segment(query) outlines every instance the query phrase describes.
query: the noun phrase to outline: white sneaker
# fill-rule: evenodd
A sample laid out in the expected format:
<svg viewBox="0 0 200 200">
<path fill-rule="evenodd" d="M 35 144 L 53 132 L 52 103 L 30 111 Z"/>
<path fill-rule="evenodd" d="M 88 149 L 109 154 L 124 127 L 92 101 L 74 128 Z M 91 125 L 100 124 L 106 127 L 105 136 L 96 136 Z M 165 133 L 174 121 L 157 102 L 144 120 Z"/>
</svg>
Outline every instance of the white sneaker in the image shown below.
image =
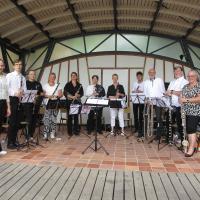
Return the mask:
<svg viewBox="0 0 200 200">
<path fill-rule="evenodd" d="M 6 155 L 7 153 L 7 151 L 2 151 L 1 150 L 0 155 Z"/>
<path fill-rule="evenodd" d="M 114 135 L 114 132 L 112 131 L 111 130 L 110 135 Z"/>
<path fill-rule="evenodd" d="M 55 134 L 53 133 L 51 133 L 50 136 L 51 139 L 54 139 L 55 138 Z"/>
<path fill-rule="evenodd" d="M 125 136 L 125 134 L 122 130 L 121 135 L 121 136 Z"/>
<path fill-rule="evenodd" d="M 47 134 L 45 133 L 43 137 L 44 140 L 47 139 Z"/>
</svg>

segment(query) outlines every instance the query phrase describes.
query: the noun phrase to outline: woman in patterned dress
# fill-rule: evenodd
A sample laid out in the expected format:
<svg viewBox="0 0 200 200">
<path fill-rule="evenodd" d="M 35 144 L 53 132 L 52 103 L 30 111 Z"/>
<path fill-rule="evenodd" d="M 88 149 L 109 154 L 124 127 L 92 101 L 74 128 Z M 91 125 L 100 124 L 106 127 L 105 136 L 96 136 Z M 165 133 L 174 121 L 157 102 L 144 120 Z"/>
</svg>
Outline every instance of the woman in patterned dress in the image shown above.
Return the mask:
<svg viewBox="0 0 200 200">
<path fill-rule="evenodd" d="M 188 137 L 189 146 L 187 152 L 185 153 L 185 157 L 190 157 L 194 155 L 196 145 L 197 137 L 196 135 L 197 127 L 200 121 L 200 86 L 198 73 L 194 70 L 190 70 L 188 73 L 188 79 L 189 83 L 185 85 L 182 91 L 182 94 L 180 98 L 180 103 L 182 104 L 182 108 L 185 113 L 186 117 L 186 130 Z"/>
</svg>

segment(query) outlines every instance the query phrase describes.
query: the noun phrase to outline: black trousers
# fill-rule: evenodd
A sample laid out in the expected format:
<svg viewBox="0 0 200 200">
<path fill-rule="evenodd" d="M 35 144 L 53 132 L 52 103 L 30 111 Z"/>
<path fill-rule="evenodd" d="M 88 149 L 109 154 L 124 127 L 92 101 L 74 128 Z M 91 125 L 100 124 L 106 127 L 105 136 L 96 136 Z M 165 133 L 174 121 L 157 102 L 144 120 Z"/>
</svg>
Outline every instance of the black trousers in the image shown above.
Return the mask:
<svg viewBox="0 0 200 200">
<path fill-rule="evenodd" d="M 80 130 L 79 127 L 78 114 L 70 115 L 69 114 L 70 109 L 70 105 L 67 105 L 67 111 L 68 115 L 67 120 L 67 126 L 68 134 L 70 135 L 74 134 L 72 133 L 78 134 Z"/>
<path fill-rule="evenodd" d="M 134 121 L 135 131 L 138 131 L 139 135 L 137 136 L 141 137 L 142 135 L 143 120 L 143 116 L 144 104 L 134 104 L 133 102 L 133 107 Z"/>
<path fill-rule="evenodd" d="M 10 97 L 10 101 L 11 113 L 9 123 L 8 140 L 8 145 L 10 144 L 14 144 L 16 143 L 17 135 L 19 129 L 19 125 L 21 117 L 21 111 L 17 108 L 19 108 L 19 98 L 17 97 Z"/>
<path fill-rule="evenodd" d="M 2 127 L 1 127 L 3 122 L 4 122 L 6 114 L 7 106 L 6 100 L 0 100 L 0 134 L 2 131 Z M 2 151 L 1 142 L 0 144 L 0 151 Z"/>
<path fill-rule="evenodd" d="M 96 126 L 95 128 L 96 125 L 95 114 L 94 110 L 91 110 L 88 116 L 87 125 L 87 130 L 90 132 L 94 130 L 95 130 Z M 102 114 L 103 108 L 98 108 L 97 110 L 96 108 L 97 116 L 97 132 L 101 132 L 102 130 Z"/>
<path fill-rule="evenodd" d="M 157 123 L 157 131 L 156 132 L 157 138 L 161 138 L 159 137 L 164 134 L 163 122 L 162 115 L 163 108 L 161 107 L 155 106 L 156 119 Z"/>
<path fill-rule="evenodd" d="M 28 128 L 28 135 L 31 137 L 33 137 L 36 127 L 37 118 L 37 114 L 35 110 L 34 105 L 33 103 L 24 103 L 23 106 L 23 112 L 25 120 L 25 121 L 29 123 Z"/>
<path fill-rule="evenodd" d="M 183 139 L 183 129 L 182 124 L 181 111 L 181 107 L 173 107 L 173 111 L 172 118 L 173 121 L 176 121 L 177 126 L 177 130 L 180 136 L 181 142 Z"/>
</svg>

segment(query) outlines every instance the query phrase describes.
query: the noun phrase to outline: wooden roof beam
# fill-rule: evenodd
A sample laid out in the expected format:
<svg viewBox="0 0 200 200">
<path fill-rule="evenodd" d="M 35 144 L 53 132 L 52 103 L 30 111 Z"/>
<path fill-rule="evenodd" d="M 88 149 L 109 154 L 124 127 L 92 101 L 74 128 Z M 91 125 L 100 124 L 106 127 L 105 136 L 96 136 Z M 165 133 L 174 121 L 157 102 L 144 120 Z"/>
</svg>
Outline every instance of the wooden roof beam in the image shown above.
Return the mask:
<svg viewBox="0 0 200 200">
<path fill-rule="evenodd" d="M 31 21 L 32 24 L 38 29 L 50 40 L 51 38 L 48 32 L 49 31 L 45 31 L 44 32 L 43 27 L 40 23 L 37 23 L 35 17 L 34 17 L 31 15 L 29 15 L 27 10 L 23 5 L 19 5 L 17 1 L 15 0 L 10 0 L 18 9 L 20 12 L 24 14 L 29 21 Z"/>
<path fill-rule="evenodd" d="M 66 0 L 67 5 L 71 12 L 75 21 L 76 21 L 77 25 L 81 32 L 81 33 L 85 33 L 85 30 L 84 30 L 82 25 L 80 21 L 79 20 L 79 16 L 76 14 L 73 4 L 70 3 L 70 0 Z"/>
<path fill-rule="evenodd" d="M 163 1 L 165 0 L 159 0 L 157 3 L 156 1 L 157 5 L 156 12 L 154 14 L 153 19 L 150 26 L 149 32 L 151 33 L 154 27 L 156 20 L 159 15 L 159 12 L 163 4 Z"/>
</svg>

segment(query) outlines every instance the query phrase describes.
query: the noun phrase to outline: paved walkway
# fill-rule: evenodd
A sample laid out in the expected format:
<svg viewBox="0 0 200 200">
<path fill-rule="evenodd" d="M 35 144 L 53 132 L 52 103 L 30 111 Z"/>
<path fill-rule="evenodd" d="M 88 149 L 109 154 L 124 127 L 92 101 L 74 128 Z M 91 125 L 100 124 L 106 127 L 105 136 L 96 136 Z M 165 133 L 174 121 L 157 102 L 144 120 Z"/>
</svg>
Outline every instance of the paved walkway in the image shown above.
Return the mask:
<svg viewBox="0 0 200 200">
<path fill-rule="evenodd" d="M 155 142 L 151 144 L 137 142 L 135 137 L 126 138 L 121 136 L 105 138 L 102 134 L 99 139 L 109 153 L 109 155 L 105 154 L 101 148 L 97 153 L 89 149 L 83 156 L 82 152 L 90 143 L 94 137 L 93 135 L 91 139 L 84 135 L 78 136 L 73 136 L 70 140 L 66 136 L 67 134 L 64 127 L 59 137 L 62 137 L 62 140 L 58 141 L 55 140 L 50 143 L 46 143 L 41 140 L 41 144 L 45 145 L 45 149 L 40 147 L 34 148 L 32 146 L 28 153 L 23 151 L 9 151 L 7 155 L 0 158 L 0 162 L 9 163 L 22 163 L 43 166 L 51 166 L 70 167 L 74 168 L 78 167 L 83 168 L 110 169 L 116 170 L 121 169 L 121 170 L 142 171 L 168 172 L 199 173 L 200 171 L 200 153 L 195 154 L 192 158 L 185 158 L 183 154 L 174 147 L 167 146 L 158 152 L 157 145 Z"/>
</svg>

